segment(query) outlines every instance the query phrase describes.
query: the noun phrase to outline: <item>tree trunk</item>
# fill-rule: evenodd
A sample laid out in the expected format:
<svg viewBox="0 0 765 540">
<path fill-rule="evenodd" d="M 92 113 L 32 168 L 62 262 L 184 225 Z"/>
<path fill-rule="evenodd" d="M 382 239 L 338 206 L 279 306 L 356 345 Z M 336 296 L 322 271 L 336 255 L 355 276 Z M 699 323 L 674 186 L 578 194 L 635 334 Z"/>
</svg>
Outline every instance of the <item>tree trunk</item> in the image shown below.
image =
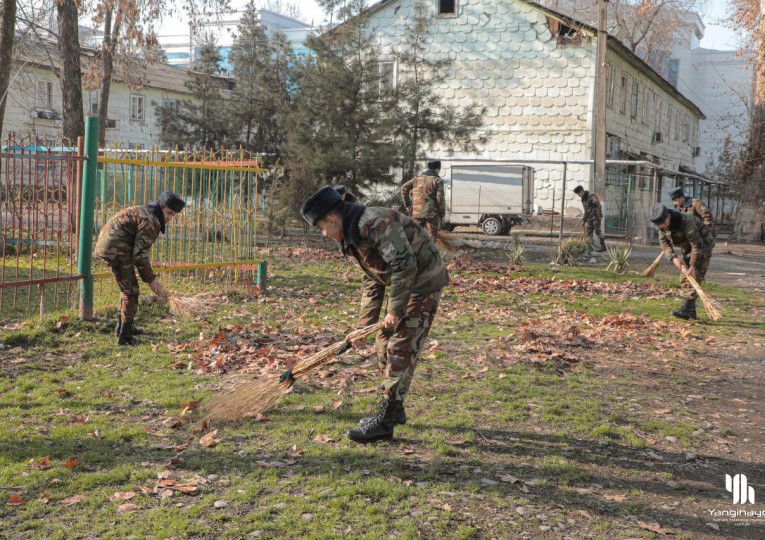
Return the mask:
<svg viewBox="0 0 765 540">
<path fill-rule="evenodd" d="M 59 40 L 58 45 L 62 60 L 60 79 L 63 102 L 63 134 L 69 145 L 75 145 L 78 137 L 84 135 L 84 125 L 79 35 L 78 28 L 78 8 L 74 0 L 63 0 L 57 3 Z"/>
<path fill-rule="evenodd" d="M 105 144 L 108 114 L 108 106 L 110 87 L 113 69 L 112 23 L 112 10 L 108 9 L 105 14 L 104 23 L 104 35 L 102 47 L 102 75 L 101 88 L 99 93 L 98 112 L 99 121 L 98 124 L 98 142 L 99 148 L 105 148 Z"/>
<path fill-rule="evenodd" d="M 747 176 L 742 179 L 740 204 L 736 218 L 734 237 L 741 241 L 758 242 L 765 241 L 765 169 L 765 102 L 765 0 L 760 0 L 760 20 L 758 34 L 758 51 L 756 56 L 754 102 L 754 110 L 747 155 L 747 161 L 750 167 Z"/>
<path fill-rule="evenodd" d="M 7 100 L 6 97 L 11 78 L 12 70 L 12 56 L 16 17 L 16 0 L 3 0 L 2 6 L 0 6 L 0 139 L 2 139 L 2 129 Z"/>
</svg>

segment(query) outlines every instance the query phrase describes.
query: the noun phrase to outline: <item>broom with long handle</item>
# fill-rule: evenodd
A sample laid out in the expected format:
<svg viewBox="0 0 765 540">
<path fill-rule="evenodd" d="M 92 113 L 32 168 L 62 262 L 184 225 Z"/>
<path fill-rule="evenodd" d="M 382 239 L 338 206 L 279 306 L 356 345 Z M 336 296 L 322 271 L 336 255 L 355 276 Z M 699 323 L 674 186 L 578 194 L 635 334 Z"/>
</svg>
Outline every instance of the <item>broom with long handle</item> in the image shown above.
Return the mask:
<svg viewBox="0 0 765 540">
<path fill-rule="evenodd" d="M 717 321 L 722 318 L 722 314 L 715 305 L 713 301 L 701 288 L 698 282 L 692 276 L 688 275 L 688 268 L 684 263 L 682 266 L 682 274 L 692 286 L 702 301 L 705 310 L 712 320 Z"/>
<path fill-rule="evenodd" d="M 652 264 L 643 271 L 641 275 L 645 277 L 654 277 L 657 270 L 661 263 L 662 258 L 664 255 L 663 250 L 657 257 Z"/>
<path fill-rule="evenodd" d="M 238 420 L 248 417 L 254 417 L 270 408 L 282 397 L 290 392 L 297 378 L 309 374 L 318 368 L 334 362 L 336 358 L 349 349 L 353 340 L 368 337 L 382 328 L 382 323 L 376 323 L 350 333 L 342 340 L 297 363 L 294 367 L 286 371 L 279 376 L 258 381 L 248 380 L 239 382 L 227 390 L 213 396 L 210 400 L 202 409 L 203 416 L 212 422 L 229 422 Z"/>
</svg>

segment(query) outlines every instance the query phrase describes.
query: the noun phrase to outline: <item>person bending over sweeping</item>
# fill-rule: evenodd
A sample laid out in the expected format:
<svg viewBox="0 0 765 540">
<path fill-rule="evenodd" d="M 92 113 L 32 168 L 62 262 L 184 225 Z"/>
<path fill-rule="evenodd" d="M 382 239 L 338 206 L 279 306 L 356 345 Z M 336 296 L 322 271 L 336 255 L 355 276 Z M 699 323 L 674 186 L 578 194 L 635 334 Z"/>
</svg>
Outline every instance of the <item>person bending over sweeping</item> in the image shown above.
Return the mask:
<svg viewBox="0 0 765 540">
<path fill-rule="evenodd" d="M 687 273 L 699 283 L 703 282 L 709 265 L 715 243 L 714 237 L 708 227 L 696 215 L 672 209 L 667 209 L 662 203 L 657 203 L 648 208 L 647 215 L 648 219 L 658 227 L 660 244 L 667 259 L 680 269 L 685 265 L 688 269 Z M 699 295 L 684 276 L 680 279 L 685 301 L 682 307 L 671 312 L 673 316 L 687 320 L 693 320 L 697 319 L 696 306 L 696 300 Z M 674 251 L 675 245 L 681 249 L 683 257 L 682 263 Z"/>
<path fill-rule="evenodd" d="M 377 363 L 383 374 L 383 396 L 374 416 L 362 419 L 358 428 L 349 430 L 347 436 L 355 442 L 366 443 L 392 439 L 395 424 L 406 424 L 404 401 L 408 393 L 418 358 L 437 311 L 442 289 L 449 283 L 449 276 L 438 249 L 425 230 L 409 217 L 392 209 L 366 206 L 342 201 L 337 191 L 328 185 L 323 187 L 305 201 L 301 209 L 301 214 L 311 226 L 318 226 L 324 235 L 342 244 L 344 252 L 355 258 L 364 273 L 360 315 L 358 322 L 359 329 L 375 323 L 380 319 L 386 287 L 390 288 L 383 328 L 376 336 Z M 356 348 L 364 346 L 363 339 L 351 344 Z"/>
<path fill-rule="evenodd" d="M 135 273 L 135 268 L 143 279 L 157 296 L 166 297 L 167 293 L 154 274 L 149 257 L 150 248 L 154 244 L 160 233 L 164 233 L 166 225 L 184 208 L 186 202 L 173 192 L 165 191 L 160 196 L 158 201 L 141 206 L 125 208 L 112 217 L 101 230 L 96 244 L 95 255 L 109 265 L 121 292 L 119 319 L 115 331 L 118 345 L 135 345 L 139 342 L 134 336 L 144 332 L 134 327 L 133 322 L 136 314 L 139 295 L 139 285 Z"/>
</svg>

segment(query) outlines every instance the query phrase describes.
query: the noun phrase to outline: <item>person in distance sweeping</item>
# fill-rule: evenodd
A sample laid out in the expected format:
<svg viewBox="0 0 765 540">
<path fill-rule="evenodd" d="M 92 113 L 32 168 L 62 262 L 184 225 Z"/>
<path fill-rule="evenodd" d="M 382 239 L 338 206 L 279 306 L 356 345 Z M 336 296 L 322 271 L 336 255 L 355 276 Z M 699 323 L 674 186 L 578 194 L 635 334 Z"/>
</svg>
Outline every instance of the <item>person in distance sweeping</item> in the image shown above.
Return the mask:
<svg viewBox="0 0 765 540">
<path fill-rule="evenodd" d="M 157 239 L 160 233 L 165 233 L 165 227 L 185 206 L 185 201 L 173 192 L 166 191 L 159 195 L 159 200 L 145 205 L 126 208 L 120 211 L 106 223 L 99 234 L 94 255 L 109 265 L 121 292 L 120 301 L 120 313 L 115 332 L 118 345 L 136 345 L 138 341 L 135 335 L 144 333 L 133 325 L 139 297 L 139 285 L 135 273 L 136 268 L 141 278 L 157 296 L 166 297 L 167 293 L 153 272 L 149 256 L 150 249 Z"/>
<path fill-rule="evenodd" d="M 708 269 L 715 243 L 712 233 L 701 220 L 693 214 L 666 208 L 662 203 L 654 203 L 647 211 L 647 218 L 659 228 L 659 240 L 663 251 L 668 260 L 674 264 L 678 269 L 682 269 L 683 263 L 688 269 L 687 274 L 695 279 L 699 283 L 703 282 Z M 697 319 L 696 306 L 696 300 L 699 295 L 684 276 L 681 279 L 682 295 L 685 299 L 683 306 L 676 310 L 672 311 L 672 315 L 687 320 L 693 320 Z M 682 253 L 682 262 L 675 252 L 674 246 L 679 247 Z"/>
<path fill-rule="evenodd" d="M 379 367 L 383 375 L 382 398 L 374 416 L 360 420 L 359 427 L 349 430 L 347 436 L 355 442 L 366 443 L 392 439 L 395 425 L 406 423 L 404 401 L 408 393 L 420 352 L 431 327 L 439 305 L 442 289 L 449 283 L 449 276 L 438 249 L 425 230 L 409 217 L 392 209 L 366 206 L 341 200 L 336 190 L 327 184 L 306 200 L 301 209 L 301 214 L 311 226 L 320 227 L 324 236 L 341 243 L 344 252 L 354 258 L 364 273 L 363 286 L 358 327 L 362 328 L 377 322 L 381 314 L 386 287 L 390 288 L 383 328 L 376 336 L 376 348 Z M 363 342 L 355 342 L 354 347 L 363 346 Z"/>
</svg>

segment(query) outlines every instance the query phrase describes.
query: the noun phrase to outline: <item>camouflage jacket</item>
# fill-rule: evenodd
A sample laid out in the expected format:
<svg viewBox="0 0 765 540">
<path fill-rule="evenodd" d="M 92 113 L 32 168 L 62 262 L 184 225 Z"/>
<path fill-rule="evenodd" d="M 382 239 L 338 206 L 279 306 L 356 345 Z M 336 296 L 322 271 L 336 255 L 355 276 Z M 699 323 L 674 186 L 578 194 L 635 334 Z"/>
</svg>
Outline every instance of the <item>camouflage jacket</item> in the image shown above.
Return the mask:
<svg viewBox="0 0 765 540">
<path fill-rule="evenodd" d="M 591 220 L 602 220 L 603 215 L 601 203 L 595 194 L 591 194 L 589 191 L 585 191 L 581 197 L 584 210 L 583 222 L 587 222 Z"/>
<path fill-rule="evenodd" d="M 659 239 L 663 252 L 670 261 L 677 256 L 674 250 L 675 246 L 680 248 L 684 256 L 689 257 L 689 266 L 695 266 L 698 256 L 711 257 L 715 242 L 711 232 L 698 217 L 690 213 L 685 213 L 670 209 L 671 217 L 669 230 L 659 230 Z"/>
<path fill-rule="evenodd" d="M 443 218 L 446 213 L 443 181 L 433 170 L 427 170 L 422 173 L 400 187 L 402 201 L 405 207 L 411 209 L 411 217 L 418 218 L 434 218 L 438 217 Z"/>
<path fill-rule="evenodd" d="M 144 282 L 151 283 L 156 277 L 152 269 L 149 256 L 150 248 L 155 242 L 163 228 L 163 224 L 153 210 L 148 205 L 125 208 L 112 217 L 101 230 L 96 244 L 95 255 L 108 263 L 127 262 L 134 264 Z"/>
<path fill-rule="evenodd" d="M 359 326 L 366 326 L 378 322 L 385 293 L 385 287 L 390 286 L 388 311 L 403 319 L 411 294 L 427 294 L 441 290 L 450 280 L 440 253 L 425 230 L 408 217 L 392 209 L 351 204 L 346 204 L 343 216 L 344 239 L 343 243 L 344 251 L 356 259 L 364 274 Z"/>
<path fill-rule="evenodd" d="M 715 231 L 714 228 L 714 219 L 712 214 L 708 207 L 699 199 L 686 198 L 684 205 L 676 209 L 680 211 L 693 214 L 700 218 L 714 236 Z"/>
</svg>

